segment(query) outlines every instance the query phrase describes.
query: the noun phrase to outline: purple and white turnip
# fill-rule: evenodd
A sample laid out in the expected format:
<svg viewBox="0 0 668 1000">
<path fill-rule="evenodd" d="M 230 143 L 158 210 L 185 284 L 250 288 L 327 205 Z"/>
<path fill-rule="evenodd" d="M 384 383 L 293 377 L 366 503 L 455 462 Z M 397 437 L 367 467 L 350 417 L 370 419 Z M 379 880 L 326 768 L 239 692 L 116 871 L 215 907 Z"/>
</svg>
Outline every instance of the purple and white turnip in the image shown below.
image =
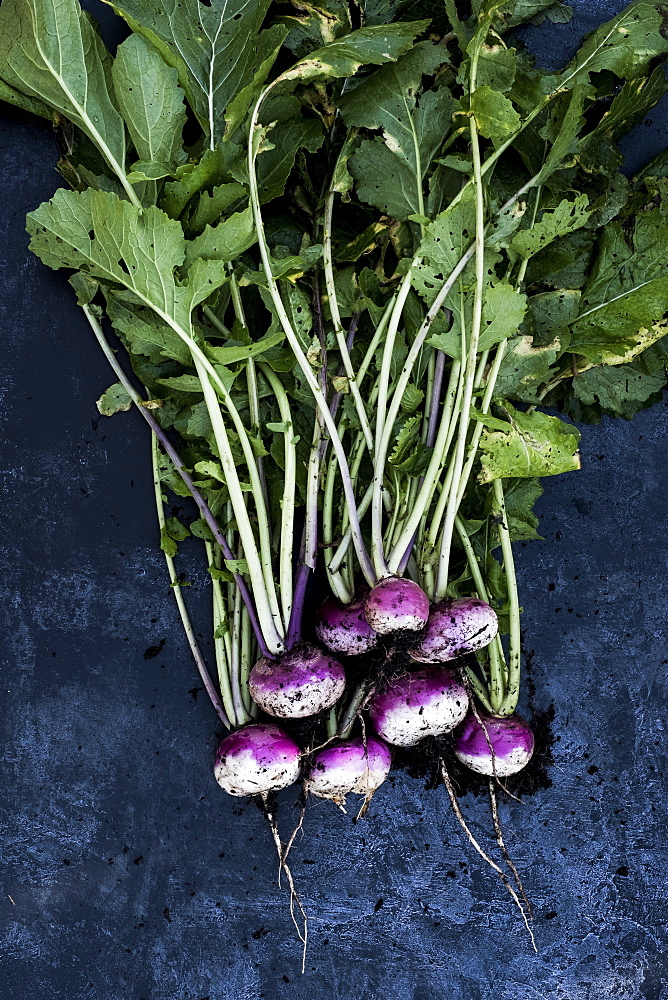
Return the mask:
<svg viewBox="0 0 668 1000">
<path fill-rule="evenodd" d="M 504 777 L 517 773 L 525 767 L 533 755 L 535 744 L 534 734 L 528 723 L 517 714 L 503 718 L 499 718 L 479 713 L 479 718 L 473 712 L 469 713 L 456 736 L 453 748 L 458 759 L 470 769 L 482 775 Z"/>
<path fill-rule="evenodd" d="M 214 773 L 218 784 L 231 795 L 240 796 L 264 794 L 284 788 L 295 782 L 299 776 L 302 752 L 293 740 L 276 725 L 259 723 L 250 725 L 227 735 L 219 745 L 215 760 Z"/>
<path fill-rule="evenodd" d="M 380 581 L 369 593 L 364 604 L 364 612 L 367 622 L 376 633 L 385 635 L 403 632 L 414 632 L 423 629 L 429 617 L 429 599 L 423 590 L 413 580 L 394 577 L 389 577 Z"/>
<path fill-rule="evenodd" d="M 431 609 L 425 630 L 418 643 L 409 652 L 414 660 L 425 663 L 446 662 L 465 654 L 483 648 L 489 644 L 498 632 L 498 618 L 489 604 L 477 598 L 464 598 L 456 600 L 447 600 L 435 605 Z"/>
<path fill-rule="evenodd" d="M 318 797 L 330 799 L 342 807 L 345 803 L 345 797 L 349 794 L 361 794 L 369 798 L 386 779 L 391 767 L 391 753 L 386 744 L 378 738 L 359 736 L 320 750 L 314 757 L 305 785 L 308 790 Z"/>
<path fill-rule="evenodd" d="M 345 671 L 339 661 L 317 647 L 306 643 L 300 643 L 289 652 L 274 660 L 264 657 L 257 661 L 249 676 L 249 690 L 254 702 L 268 714 L 276 717 L 297 719 L 315 715 L 335 704 L 345 690 Z"/>
<path fill-rule="evenodd" d="M 386 689 L 375 695 L 369 707 L 369 715 L 375 731 L 390 744 L 405 747 L 414 746 L 426 737 L 444 735 L 452 731 L 465 718 L 469 704 L 469 698 L 465 688 L 452 671 L 438 666 L 432 666 L 405 674 L 390 681 Z"/>
<path fill-rule="evenodd" d="M 365 601 L 345 605 L 330 596 L 320 607 L 317 614 L 315 627 L 316 638 L 330 651 L 350 656 L 355 656 L 368 652 L 378 645 L 378 635 L 365 618 Z"/>
</svg>

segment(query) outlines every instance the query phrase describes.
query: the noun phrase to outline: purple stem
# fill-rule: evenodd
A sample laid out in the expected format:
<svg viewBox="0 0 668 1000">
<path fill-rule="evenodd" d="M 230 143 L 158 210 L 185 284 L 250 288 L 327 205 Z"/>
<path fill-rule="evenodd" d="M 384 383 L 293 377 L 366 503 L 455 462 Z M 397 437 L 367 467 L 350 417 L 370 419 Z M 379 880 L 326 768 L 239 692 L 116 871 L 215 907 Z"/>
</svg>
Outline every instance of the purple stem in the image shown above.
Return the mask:
<svg viewBox="0 0 668 1000">
<path fill-rule="evenodd" d="M 286 647 L 288 651 L 301 640 L 303 612 L 307 586 L 312 567 L 311 563 L 315 563 L 316 553 L 305 553 L 305 545 L 307 524 L 305 524 L 302 535 L 300 560 L 294 586 L 293 602 L 286 640 Z M 347 350 L 351 349 L 359 322 L 360 314 L 356 314 L 352 317 L 346 340 Z M 315 311 L 321 333 L 321 344 L 324 344 L 324 334 L 321 315 L 319 289 L 314 287 L 316 304 Z M 330 413 L 335 417 L 342 398 L 342 392 L 335 392 L 330 402 Z M 319 448 L 318 463 L 320 467 L 327 445 L 327 438 L 320 441 Z M 314 517 L 317 522 L 317 505 L 314 510 L 307 510 L 306 518 Z M 321 379 L 325 365 L 321 370 Z M 317 537 L 314 530 L 313 537 Z"/>
<path fill-rule="evenodd" d="M 427 434 L 425 443 L 427 447 L 433 447 L 436 438 L 439 408 L 445 369 L 445 354 L 437 349 L 428 422 Z M 409 543 L 398 568 L 399 575 L 403 575 L 408 564 L 417 536 L 417 529 Z M 418 488 L 422 486 L 423 478 L 421 476 Z"/>
<path fill-rule="evenodd" d="M 433 447 L 436 436 L 440 400 L 442 389 L 445 367 L 445 354 L 441 351 L 437 349 L 436 354 L 432 392 L 426 441 L 427 447 Z"/>
<path fill-rule="evenodd" d="M 307 586 L 310 574 L 312 571 L 305 561 L 301 560 L 298 568 L 294 587 L 293 602 L 288 630 L 286 638 L 286 651 L 291 650 L 301 639 L 303 611 Z"/>
</svg>

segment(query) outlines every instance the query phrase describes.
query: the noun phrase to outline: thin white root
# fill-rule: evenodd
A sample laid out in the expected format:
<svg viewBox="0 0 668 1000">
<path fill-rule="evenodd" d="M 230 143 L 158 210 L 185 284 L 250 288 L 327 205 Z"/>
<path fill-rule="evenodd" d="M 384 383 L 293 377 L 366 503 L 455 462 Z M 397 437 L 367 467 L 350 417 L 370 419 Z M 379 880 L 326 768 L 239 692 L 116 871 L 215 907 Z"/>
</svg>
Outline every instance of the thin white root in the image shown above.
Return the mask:
<svg viewBox="0 0 668 1000">
<path fill-rule="evenodd" d="M 283 857 L 286 861 L 298 833 L 302 830 L 306 811 L 306 799 L 304 795 L 301 807 L 299 820 L 285 848 Z"/>
<path fill-rule="evenodd" d="M 533 920 L 533 914 L 531 906 L 518 871 L 506 847 L 501 828 L 494 782 L 490 779 L 489 784 L 489 792 L 492 816 L 498 846 L 509 868 L 512 873 L 527 910 L 530 919 Z"/>
<path fill-rule="evenodd" d="M 367 763 L 365 770 L 365 777 L 368 778 L 370 771 L 368 764 L 368 752 L 367 731 L 365 722 L 363 717 L 361 717 L 362 733 L 363 744 Z M 374 793 L 373 790 L 366 795 L 355 819 L 355 822 L 364 817 L 368 809 Z"/>
<path fill-rule="evenodd" d="M 534 936 L 523 904 L 512 885 L 507 875 L 485 851 L 478 842 L 469 828 L 462 814 L 450 776 L 442 758 L 440 762 L 441 772 L 451 805 L 458 821 L 472 846 L 488 865 L 498 874 L 519 910 L 521 914 L 532 944 L 535 953 L 538 954 Z"/>
<path fill-rule="evenodd" d="M 265 815 L 268 821 L 279 859 L 279 887 L 281 883 L 281 872 L 284 872 L 289 885 L 290 895 L 290 915 L 298 936 L 303 945 L 301 971 L 304 975 L 308 940 L 308 920 L 307 915 L 296 889 L 291 871 L 286 861 L 287 854 L 293 842 L 297 831 L 303 821 L 303 814 L 297 827 L 286 849 L 282 843 L 274 814 L 269 805 L 267 793 L 263 793 L 262 797 Z M 297 909 L 301 918 L 301 924 L 297 919 L 295 908 Z"/>
<path fill-rule="evenodd" d="M 355 822 L 356 821 L 364 817 L 368 809 L 374 794 L 373 792 L 367 794 L 355 818 Z"/>
</svg>

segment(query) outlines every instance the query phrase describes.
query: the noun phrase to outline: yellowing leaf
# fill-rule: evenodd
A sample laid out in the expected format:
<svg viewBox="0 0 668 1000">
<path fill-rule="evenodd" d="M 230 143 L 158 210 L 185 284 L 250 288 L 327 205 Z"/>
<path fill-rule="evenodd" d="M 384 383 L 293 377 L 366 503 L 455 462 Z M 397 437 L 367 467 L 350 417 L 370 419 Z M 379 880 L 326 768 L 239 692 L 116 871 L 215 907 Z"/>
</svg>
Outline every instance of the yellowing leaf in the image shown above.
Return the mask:
<svg viewBox="0 0 668 1000">
<path fill-rule="evenodd" d="M 480 441 L 482 471 L 478 478 L 482 484 L 501 478 L 530 478 L 554 475 L 581 468 L 578 450 L 580 435 L 577 429 L 557 418 L 537 411 L 522 412 L 505 403 L 504 407 L 508 413 L 509 421 L 502 429 L 498 420 L 479 417 L 485 423 L 493 423 L 492 427 L 485 426 Z"/>
</svg>

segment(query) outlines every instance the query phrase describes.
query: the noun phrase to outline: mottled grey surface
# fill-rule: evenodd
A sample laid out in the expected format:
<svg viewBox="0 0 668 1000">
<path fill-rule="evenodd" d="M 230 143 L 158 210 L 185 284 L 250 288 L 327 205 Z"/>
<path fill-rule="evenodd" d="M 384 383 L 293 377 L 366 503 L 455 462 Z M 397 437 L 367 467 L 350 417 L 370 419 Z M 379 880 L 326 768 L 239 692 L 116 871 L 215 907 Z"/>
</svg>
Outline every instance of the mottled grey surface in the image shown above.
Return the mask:
<svg viewBox="0 0 668 1000">
<path fill-rule="evenodd" d="M 659 1000 L 668 996 L 665 751 L 668 576 L 667 405 L 658 405 L 629 422 L 609 422 L 583 431 L 583 472 L 548 481 L 540 506 L 544 539 L 518 549 L 526 644 L 535 650 L 536 708 L 557 707 L 553 787 L 501 810 L 507 837 L 536 910 L 537 958 L 502 887 L 464 844 L 441 788 L 430 792 L 401 773 L 377 794 L 366 820 L 356 826 L 327 803 L 312 803 L 292 860 L 311 922 L 311 948 L 304 978 L 268 833 L 258 810 L 221 794 L 211 777 L 218 721 L 198 688 L 156 547 L 146 433 L 134 413 L 99 419 L 93 402 L 112 380 L 63 280 L 27 254 L 23 216 L 57 187 L 49 127 L 6 111 L 2 118 L 4 204 L 2 240 L 2 525 L 3 711 L 2 876 L 0 881 L 1 1000 L 80 1000 L 285 1000 L 328 997 L 334 1000 L 525 1000 Z M 616 2 L 577 2 L 575 25 L 546 28 L 550 58 L 574 45 L 580 33 L 621 8 Z M 665 109 L 626 146 L 637 162 L 667 141 Z M 483 802 L 467 798 L 463 809 L 476 830 L 489 839 L 489 818 Z M 287 827 L 295 817 L 289 792 L 282 813 Z M 144 651 L 165 641 L 158 655 L 145 660 Z M 205 592 L 200 573 L 192 597 Z"/>
</svg>

